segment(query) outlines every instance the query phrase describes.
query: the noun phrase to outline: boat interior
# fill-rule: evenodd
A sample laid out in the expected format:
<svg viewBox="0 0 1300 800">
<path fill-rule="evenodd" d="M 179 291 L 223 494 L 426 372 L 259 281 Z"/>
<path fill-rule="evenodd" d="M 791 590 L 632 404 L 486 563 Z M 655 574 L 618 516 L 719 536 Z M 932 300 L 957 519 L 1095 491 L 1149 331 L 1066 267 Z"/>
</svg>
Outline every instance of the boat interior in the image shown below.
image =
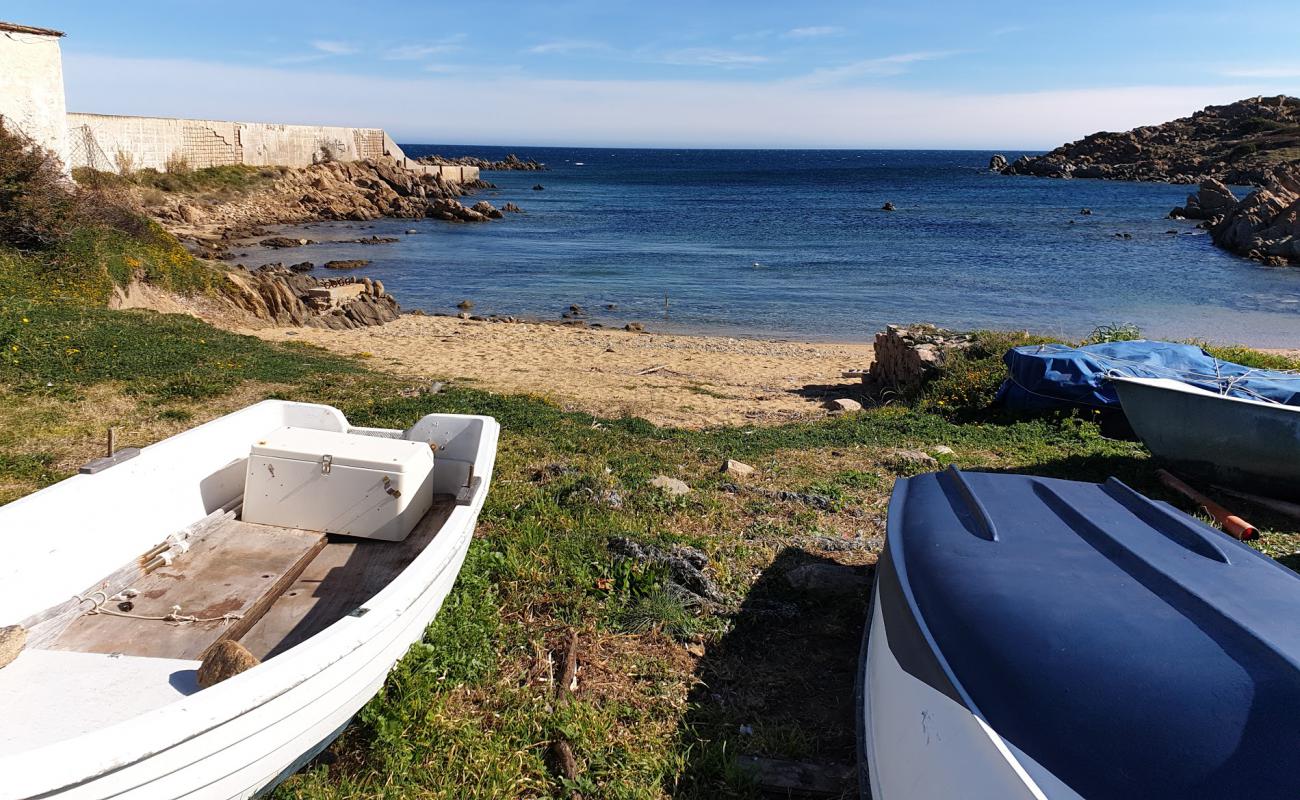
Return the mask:
<svg viewBox="0 0 1300 800">
<path fill-rule="evenodd" d="M 345 537 L 314 531 L 240 521 L 237 508 L 212 514 L 183 532 L 190 548 L 168 565 L 149 568 L 156 554 L 151 550 L 108 576 L 88 592 L 26 621 L 29 648 L 198 661 L 211 646 L 220 640 L 236 640 L 263 662 L 303 641 L 356 610 L 405 569 L 439 531 L 455 505 L 455 497 L 441 494 L 410 535 L 400 542 Z"/>
<path fill-rule="evenodd" d="M 365 603 L 398 576 L 438 535 L 456 505 L 456 496 L 442 494 L 406 538 L 399 542 L 353 538 L 239 520 L 238 507 L 215 512 L 182 532 L 191 547 L 169 565 L 145 570 L 154 557 L 150 550 L 94 584 L 83 594 L 23 621 L 29 635 L 22 657 L 0 672 L 0 705 L 13 725 L 0 722 L 0 752 L 34 747 L 125 719 L 201 690 L 195 677 L 206 650 L 221 640 L 237 641 L 261 662 L 272 659 L 349 615 L 361 613 Z M 59 697 L 58 705 L 78 708 L 78 715 L 49 715 L 51 697 Z M 49 724 L 30 725 L 37 718 Z"/>
<path fill-rule="evenodd" d="M 427 441 L 436 449 L 433 503 L 402 541 L 356 538 L 311 530 L 254 523 L 242 519 L 244 457 L 225 460 L 231 448 L 224 443 L 195 481 L 169 462 L 177 437 L 149 448 L 139 459 L 108 471 L 134 472 L 92 484 L 111 497 L 117 483 L 135 490 L 150 483 L 143 476 L 167 476 L 191 496 L 171 507 L 139 514 L 135 526 L 100 508 L 101 525 L 94 527 L 94 509 L 73 508 L 66 516 L 76 523 L 77 541 L 21 539 L 30 570 L 11 564 L 15 580 L 26 584 L 10 590 L 0 624 L 19 623 L 28 631 L 20 656 L 0 672 L 0 755 L 17 753 L 120 722 L 200 691 L 196 674 L 206 652 L 216 643 L 233 639 L 260 661 L 272 660 L 348 616 L 365 615 L 365 604 L 398 577 L 442 533 L 458 506 L 471 504 L 479 485 L 473 469 L 482 427 L 471 421 L 461 428 L 445 422 L 440 437 L 424 432 L 342 428 L 345 432 Z M 73 502 L 80 475 L 44 491 L 55 495 L 43 506 L 23 502 L 43 499 L 40 492 L 0 512 L 0 530 L 41 519 L 53 508 Z M 43 594 L 46 607 L 19 620 L 12 616 L 25 597 L 38 600 Z M 98 547 L 96 560 L 72 558 Z M 44 582 L 35 573 L 55 569 Z M 241 430 L 237 449 L 250 438 Z M 219 426 L 208 438 L 223 439 Z M 115 508 L 130 508 L 128 497 Z"/>
</svg>

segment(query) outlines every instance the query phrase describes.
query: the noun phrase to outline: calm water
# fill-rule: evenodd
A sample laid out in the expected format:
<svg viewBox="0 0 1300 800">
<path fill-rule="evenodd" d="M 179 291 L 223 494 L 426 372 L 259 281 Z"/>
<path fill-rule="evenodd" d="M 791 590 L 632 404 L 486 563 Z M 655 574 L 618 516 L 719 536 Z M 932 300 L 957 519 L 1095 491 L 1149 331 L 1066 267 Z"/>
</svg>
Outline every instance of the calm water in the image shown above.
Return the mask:
<svg viewBox="0 0 1300 800">
<path fill-rule="evenodd" d="M 458 300 L 472 298 L 476 312 L 553 318 L 576 302 L 610 325 L 638 319 L 654 328 L 862 341 L 887 322 L 932 321 L 945 326 L 1023 328 L 1078 337 L 1099 324 L 1135 322 L 1150 336 L 1206 338 L 1265 346 L 1300 346 L 1300 269 L 1267 268 L 1221 252 L 1191 223 L 1163 219 L 1189 192 L 1184 186 L 997 176 L 984 171 L 991 153 L 962 151 L 733 151 L 517 148 L 403 145 L 412 157 L 434 152 L 499 158 L 510 152 L 548 163 L 548 172 L 485 172 L 498 189 L 479 194 L 497 206 L 513 200 L 528 213 L 482 226 L 403 220 L 313 226 L 304 233 L 314 239 L 375 234 L 402 236 L 400 243 L 382 246 L 324 244 L 288 251 L 249 254 L 242 263 L 371 257 L 367 274 L 382 280 L 407 308 L 452 312 Z M 886 200 L 898 206 L 893 213 L 878 210 Z"/>
</svg>

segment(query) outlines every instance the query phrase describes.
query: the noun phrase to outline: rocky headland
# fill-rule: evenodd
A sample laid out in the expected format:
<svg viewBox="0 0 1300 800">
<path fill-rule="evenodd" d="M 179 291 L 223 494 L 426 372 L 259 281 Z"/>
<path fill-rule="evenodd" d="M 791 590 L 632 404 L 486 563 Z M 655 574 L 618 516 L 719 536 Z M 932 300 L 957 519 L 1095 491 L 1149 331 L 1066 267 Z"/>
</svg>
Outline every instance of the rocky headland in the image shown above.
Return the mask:
<svg viewBox="0 0 1300 800">
<path fill-rule="evenodd" d="M 1276 167 L 1266 174 L 1263 185 L 1239 200 L 1228 186 L 1215 178 L 1203 182 L 1196 193 L 1189 195 L 1187 205 L 1171 210 L 1170 217 L 1203 220 L 1217 246 L 1273 266 L 1300 265 L 1300 163 Z"/>
<path fill-rule="evenodd" d="M 436 166 L 468 166 L 477 167 L 482 171 L 546 171 L 546 164 L 532 160 L 525 160 L 512 153 L 507 155 L 505 159 L 496 161 L 471 156 L 447 157 L 436 154 L 418 158 L 417 163 Z"/>
<path fill-rule="evenodd" d="M 332 220 L 366 221 L 382 218 L 416 218 L 429 217 L 451 221 L 480 222 L 502 216 L 484 200 L 470 208 L 458 199 L 477 189 L 493 187 L 484 181 L 459 183 L 406 169 L 390 158 L 350 162 L 328 162 L 295 169 L 283 169 L 277 179 L 248 193 L 213 201 L 200 199 L 182 192 L 143 201 L 146 211 L 201 255 L 215 257 L 227 249 L 232 241 L 254 235 L 262 226 Z"/>
<path fill-rule="evenodd" d="M 1300 98 L 1281 95 L 1273 97 L 1256 97 L 1221 106 L 1210 106 L 1187 117 L 1157 125 L 1140 127 L 1126 132 L 1098 132 L 1039 156 L 1023 156 L 1010 163 L 1001 155 L 993 157 L 989 168 L 1002 174 L 1065 178 L 1090 178 L 1195 184 L 1213 179 L 1229 184 L 1262 186 L 1269 181 L 1273 167 L 1300 161 Z"/>
<path fill-rule="evenodd" d="M 513 203 L 499 209 L 484 199 L 469 206 L 462 199 L 468 192 L 493 186 L 483 181 L 459 182 L 405 168 L 390 158 L 350 162 L 325 162 L 301 168 L 280 168 L 268 179 L 243 192 L 218 194 L 190 191 L 157 192 L 135 186 L 135 204 L 163 225 L 195 254 L 206 258 L 234 261 L 233 247 L 254 245 L 274 249 L 294 248 L 316 243 L 306 238 L 266 235 L 265 226 L 327 221 L 367 221 L 382 218 L 431 218 L 455 223 L 500 220 L 506 211 L 521 211 Z M 213 321 L 246 327 L 262 324 L 297 325 L 341 329 L 383 324 L 396 319 L 401 309 L 381 284 L 366 277 L 315 278 L 307 273 L 315 267 L 306 261 L 289 266 L 274 264 L 251 271 L 239 265 L 226 270 L 217 296 L 200 308 L 188 309 Z M 158 298 L 138 288 L 120 304 L 173 303 L 174 299 Z M 327 262 L 323 267 L 335 271 L 365 268 L 369 259 Z M 377 245 L 394 243 L 397 238 L 372 236 L 345 241 Z"/>
</svg>

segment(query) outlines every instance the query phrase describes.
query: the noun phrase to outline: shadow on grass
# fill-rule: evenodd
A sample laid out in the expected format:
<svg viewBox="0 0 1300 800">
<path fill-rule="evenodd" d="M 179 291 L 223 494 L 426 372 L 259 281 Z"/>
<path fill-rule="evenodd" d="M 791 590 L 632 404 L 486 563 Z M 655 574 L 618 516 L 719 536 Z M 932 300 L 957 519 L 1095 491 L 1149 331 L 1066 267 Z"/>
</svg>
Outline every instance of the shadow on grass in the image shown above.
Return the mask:
<svg viewBox="0 0 1300 800">
<path fill-rule="evenodd" d="M 850 774 L 856 761 L 855 680 L 873 568 L 843 566 L 829 558 L 791 546 L 781 551 L 752 587 L 724 637 L 708 649 L 696 668 L 699 682 L 689 698 L 690 708 L 680 730 L 683 743 L 689 745 L 688 763 L 676 786 L 668 788 L 675 797 L 695 798 L 788 796 L 786 792 L 764 795 L 737 765 L 737 757 L 750 755 L 822 765 Z M 846 781 L 843 797 L 857 797 L 856 781 Z"/>
<path fill-rule="evenodd" d="M 1113 476 L 1139 492 L 1153 492 L 1161 488 L 1155 474 L 1160 463 L 1150 458 L 1124 455 L 1106 455 L 1091 454 L 1059 457 L 1021 466 L 994 468 L 979 467 L 976 471 L 1015 474 L 1030 474 L 1043 477 L 1100 483 Z"/>
<path fill-rule="evenodd" d="M 790 394 L 816 401 L 826 401 L 838 398 L 847 398 L 856 400 L 865 406 L 878 404 L 876 400 L 865 391 L 863 384 L 859 381 L 848 381 L 842 383 L 822 384 L 807 384 L 799 387 L 785 390 Z"/>
</svg>

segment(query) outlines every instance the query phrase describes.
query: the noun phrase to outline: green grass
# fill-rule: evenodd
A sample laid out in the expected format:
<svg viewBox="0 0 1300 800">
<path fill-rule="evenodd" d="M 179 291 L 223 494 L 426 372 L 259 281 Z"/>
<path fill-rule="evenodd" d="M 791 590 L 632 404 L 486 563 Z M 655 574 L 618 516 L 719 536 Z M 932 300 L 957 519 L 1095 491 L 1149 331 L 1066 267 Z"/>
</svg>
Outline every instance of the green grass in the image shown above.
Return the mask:
<svg viewBox="0 0 1300 800">
<path fill-rule="evenodd" d="M 959 465 L 1097 480 L 1113 474 L 1162 498 L 1141 445 L 1102 438 L 1096 424 L 1065 415 L 1017 418 L 976 408 L 993 384 L 989 364 L 1013 338 L 988 337 L 914 404 L 896 404 L 816 422 L 689 431 L 656 427 L 638 419 L 600 419 L 527 396 L 495 394 L 455 384 L 433 396 L 404 380 L 308 347 L 273 344 L 220 331 L 191 318 L 93 309 L 62 303 L 0 302 L 0 344 L 17 359 L 0 362 L 0 498 L 12 498 L 64 477 L 97 446 L 103 424 L 123 424 L 145 443 L 266 396 L 336 404 L 354 424 L 401 427 L 432 411 L 490 414 L 502 423 L 503 433 L 493 485 L 460 578 L 435 622 L 328 754 L 277 789 L 279 798 L 353 798 L 566 797 L 573 788 L 592 798 L 753 797 L 734 759 L 743 753 L 826 761 L 851 760 L 853 732 L 844 708 L 865 607 L 864 596 L 812 597 L 788 589 L 783 574 L 806 563 L 834 563 L 866 571 L 875 558 L 869 549 L 822 553 L 810 540 L 869 540 L 882 534 L 885 504 L 898 468 L 886 457 L 889 449 L 950 446 Z M 606 542 L 616 535 L 661 545 L 689 544 L 705 551 L 728 603 L 713 612 L 681 602 L 662 571 L 633 566 L 612 556 Z M 835 500 L 831 510 L 723 488 L 732 478 L 716 471 L 724 458 L 740 458 L 760 470 L 745 486 L 821 494 Z M 571 703 L 554 704 L 552 654 L 575 631 L 580 641 L 579 691 Z M 546 765 L 546 744 L 558 730 L 571 741 L 582 771 L 576 785 L 555 778 Z M 1300 548 L 1295 529 L 1272 519 L 1260 547 L 1287 562 Z M 668 498 L 647 484 L 657 474 L 680 476 L 694 488 L 685 498 Z"/>
<path fill-rule="evenodd" d="M 130 233 L 103 225 L 91 224 L 79 226 L 49 251 L 34 253 L 0 247 L 0 285 L 4 291 L 0 301 L 13 305 L 18 302 L 71 304 L 78 307 L 106 305 L 115 286 L 124 286 L 134 279 L 145 281 L 159 288 L 182 294 L 210 292 L 216 285 L 221 269 L 193 257 L 169 234 L 153 222 L 140 221 L 141 232 Z"/>
<path fill-rule="evenodd" d="M 102 188 L 117 189 L 130 184 L 169 193 L 199 194 L 212 193 L 241 194 L 257 188 L 281 176 L 284 172 L 282 168 L 241 165 L 226 165 L 196 169 L 182 169 L 175 171 L 160 171 L 150 168 L 136 170 L 125 176 L 113 172 L 97 171 L 86 168 L 74 169 L 74 178 L 80 183 Z"/>
</svg>

